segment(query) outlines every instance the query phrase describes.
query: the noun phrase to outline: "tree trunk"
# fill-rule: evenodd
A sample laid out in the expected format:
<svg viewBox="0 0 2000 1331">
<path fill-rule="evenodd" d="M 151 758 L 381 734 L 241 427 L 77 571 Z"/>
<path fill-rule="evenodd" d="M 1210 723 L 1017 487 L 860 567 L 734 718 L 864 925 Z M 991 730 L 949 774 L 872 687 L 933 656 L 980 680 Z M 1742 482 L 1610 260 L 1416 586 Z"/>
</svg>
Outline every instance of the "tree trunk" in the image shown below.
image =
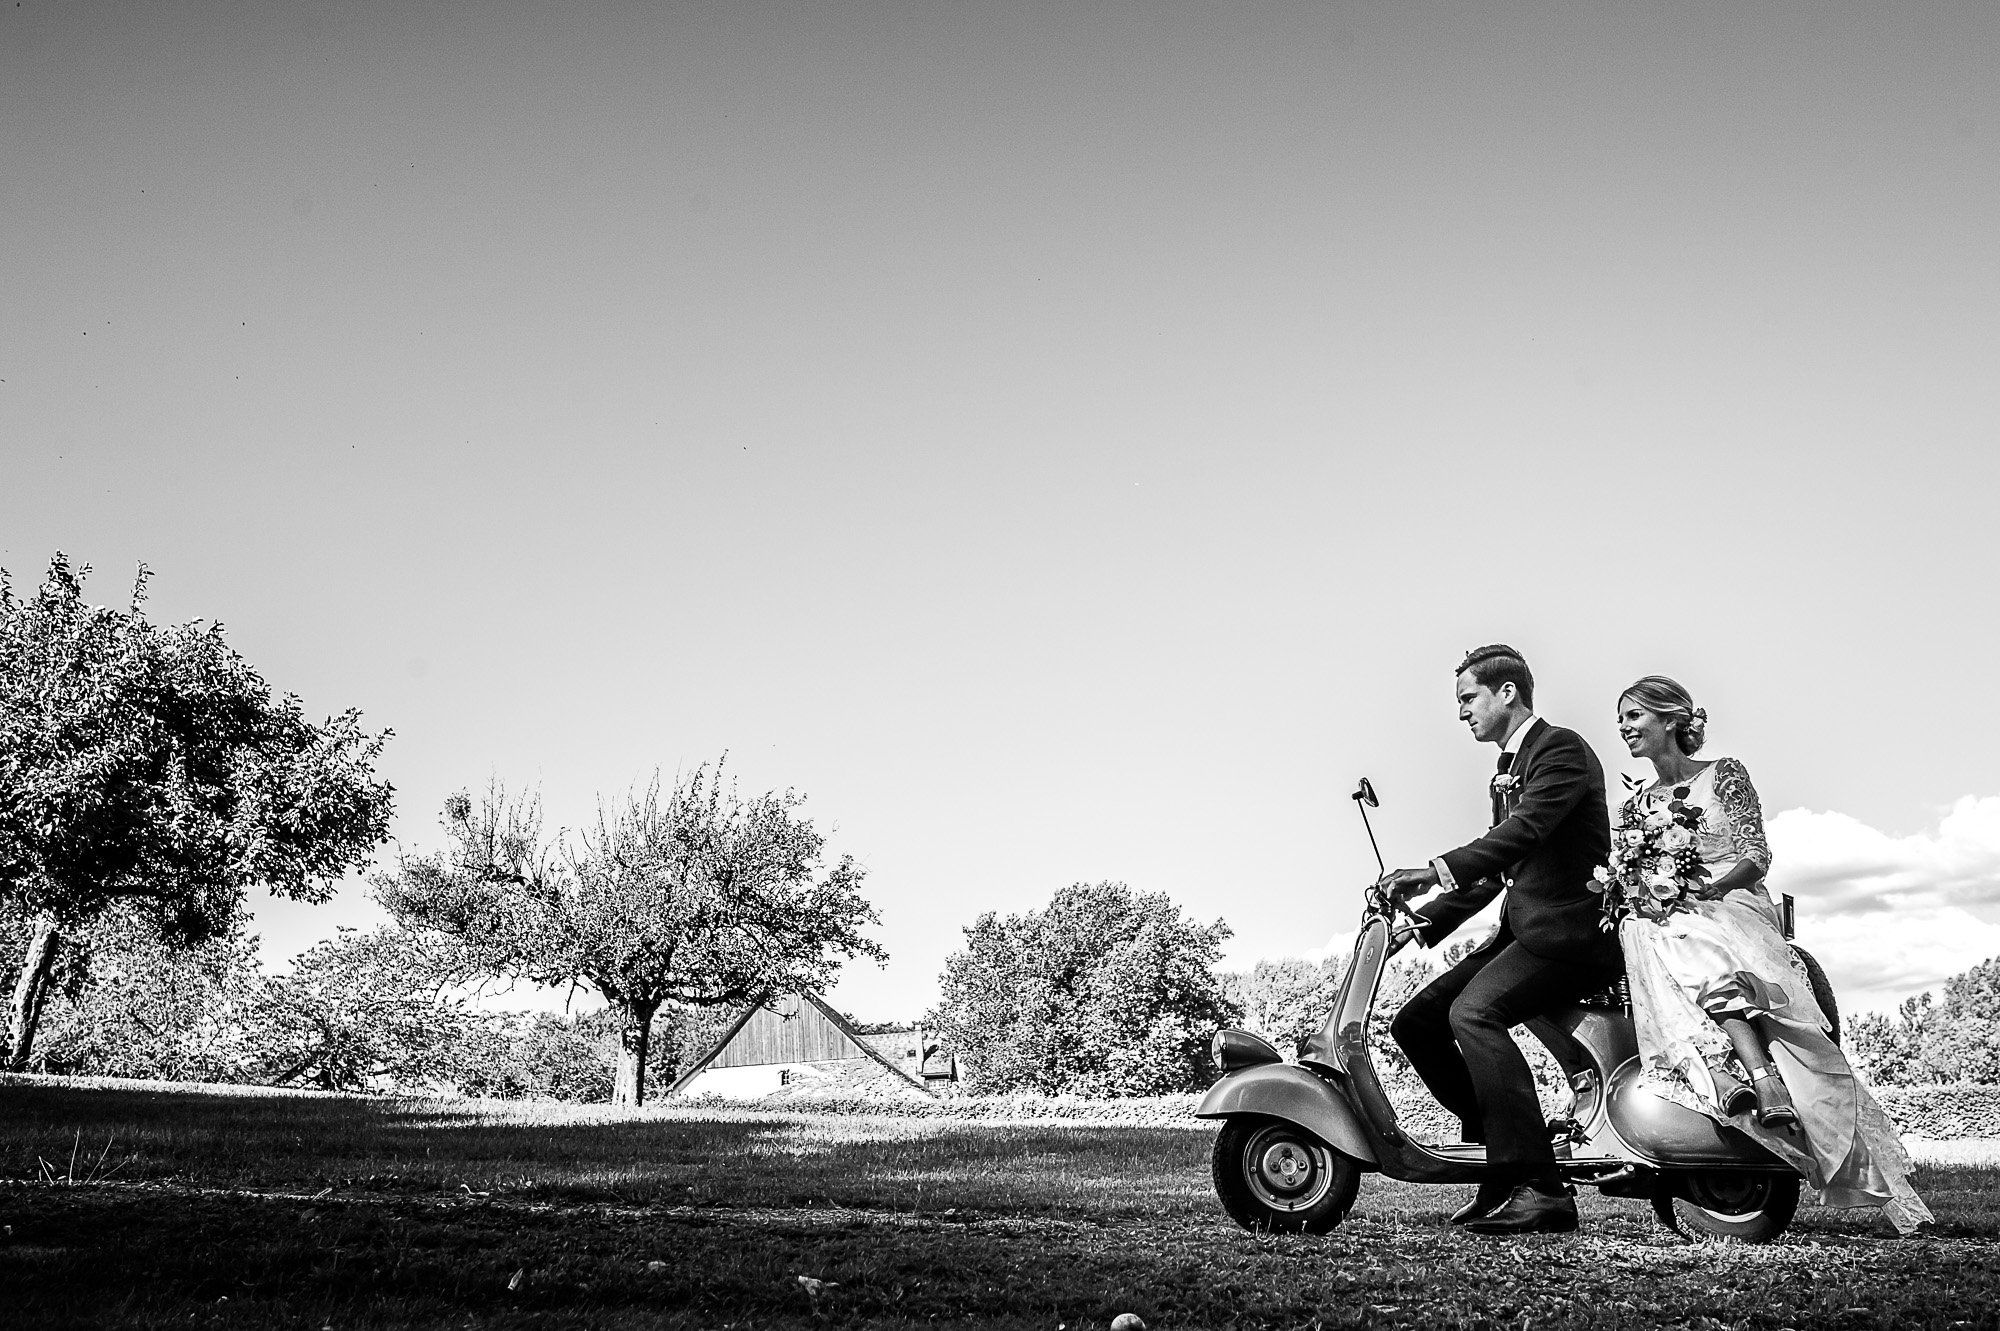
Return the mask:
<svg viewBox="0 0 2000 1331">
<path fill-rule="evenodd" d="M 640 1107 L 644 1102 L 646 1069 L 650 1040 L 652 1019 L 659 1004 L 628 1002 L 623 1005 L 623 1021 L 612 1103 L 623 1106 Z"/>
<path fill-rule="evenodd" d="M 62 941 L 61 935 L 53 919 L 45 916 L 38 919 L 26 951 L 15 991 L 11 1014 L 9 1050 L 7 1065 L 8 1071 L 21 1072 L 26 1070 L 34 1036 L 47 992 L 54 961 Z"/>
</svg>

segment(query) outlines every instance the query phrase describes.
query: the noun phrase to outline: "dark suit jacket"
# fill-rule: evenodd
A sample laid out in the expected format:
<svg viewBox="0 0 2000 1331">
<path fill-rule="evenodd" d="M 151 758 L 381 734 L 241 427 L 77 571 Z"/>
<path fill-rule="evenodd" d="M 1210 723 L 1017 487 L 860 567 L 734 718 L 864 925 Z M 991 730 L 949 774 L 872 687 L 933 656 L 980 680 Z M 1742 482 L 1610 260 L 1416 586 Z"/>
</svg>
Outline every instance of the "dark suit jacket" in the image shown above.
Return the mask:
<svg viewBox="0 0 2000 1331">
<path fill-rule="evenodd" d="M 1549 959 L 1615 967 L 1621 963 L 1617 936 L 1601 927 L 1603 897 L 1590 889 L 1592 870 L 1609 860 L 1610 834 L 1605 778 L 1599 761 L 1579 735 L 1536 718 L 1509 771 L 1520 782 L 1508 799 L 1506 815 L 1483 837 L 1439 857 L 1457 886 L 1417 911 L 1433 923 L 1422 932 L 1427 945 L 1436 945 L 1505 888 L 1500 941 L 1512 938 L 1532 953 Z"/>
</svg>

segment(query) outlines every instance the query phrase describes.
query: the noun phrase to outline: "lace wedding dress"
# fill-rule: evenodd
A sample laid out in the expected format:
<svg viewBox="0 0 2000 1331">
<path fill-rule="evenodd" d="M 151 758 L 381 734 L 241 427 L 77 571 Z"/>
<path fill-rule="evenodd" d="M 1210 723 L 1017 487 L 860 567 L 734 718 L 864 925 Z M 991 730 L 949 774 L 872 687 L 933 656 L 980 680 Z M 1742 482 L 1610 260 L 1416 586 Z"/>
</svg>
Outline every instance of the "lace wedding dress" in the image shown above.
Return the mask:
<svg viewBox="0 0 2000 1331">
<path fill-rule="evenodd" d="M 1747 1133 L 1800 1170 L 1829 1207 L 1880 1206 L 1899 1231 L 1907 1233 L 1933 1216 L 1908 1182 L 1910 1164 L 1894 1126 L 1827 1032 L 1827 1023 L 1783 933 L 1778 910 L 1763 885 L 1729 892 L 1719 901 L 1695 901 L 1657 921 L 1634 915 L 1620 926 L 1639 1045 L 1649 1071 L 1678 1099 Z M 1747 858 L 1767 870 L 1771 861 L 1757 795 L 1741 762 L 1721 757 L 1684 784 L 1686 805 L 1702 809 L 1698 849 L 1713 881 Z M 1801 1119 L 1795 1130 L 1767 1128 L 1757 1124 L 1754 1113 L 1722 1114 L 1708 1064 L 1730 1052 L 1729 1039 L 1709 1011 L 1750 1011 Z M 1653 786 L 1635 796 L 1641 814 L 1674 798 L 1668 787 Z"/>
</svg>

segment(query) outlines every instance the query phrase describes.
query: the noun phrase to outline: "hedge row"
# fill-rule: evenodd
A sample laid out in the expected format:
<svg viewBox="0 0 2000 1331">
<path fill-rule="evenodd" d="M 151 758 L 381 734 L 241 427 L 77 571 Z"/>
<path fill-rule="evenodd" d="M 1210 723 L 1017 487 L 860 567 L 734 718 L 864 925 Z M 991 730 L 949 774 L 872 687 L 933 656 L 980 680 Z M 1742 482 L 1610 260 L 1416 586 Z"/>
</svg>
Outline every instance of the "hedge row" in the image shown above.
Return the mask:
<svg viewBox="0 0 2000 1331">
<path fill-rule="evenodd" d="M 930 1099 L 915 1095 L 904 1098 L 794 1095 L 757 1101 L 726 1100 L 708 1096 L 660 1102 L 666 1106 L 737 1112 L 888 1116 L 954 1121 L 1065 1121 L 1163 1127 L 1190 1127 L 1202 1122 L 1193 1116 L 1201 1096 L 1193 1093 L 1147 1097 L 1103 1098 L 1028 1095 L 962 1096 Z M 2000 1137 L 2000 1085 L 1948 1084 L 1924 1086 L 1878 1088 L 1876 1094 L 1887 1114 L 1907 1136 L 1936 1140 Z M 1435 1135 L 1456 1124 L 1432 1104 L 1403 1104 L 1403 1126 L 1420 1136 Z"/>
<path fill-rule="evenodd" d="M 742 1100 L 711 1096 L 678 1097 L 656 1103 L 667 1107 L 705 1110 L 899 1117 L 956 1121 L 1043 1121 L 1054 1120 L 1146 1126 L 1197 1126 L 1194 1111 L 1201 1097 L 1194 1093 L 1144 1097 L 1099 1098 L 1013 1094 L 985 1096 L 961 1095 L 933 1098 L 915 1092 L 898 1097 L 797 1093 Z"/>
<path fill-rule="evenodd" d="M 1964 1083 L 1916 1086 L 1886 1086 L 1876 1088 L 1876 1095 L 1886 1113 L 1906 1136 L 1940 1140 L 1975 1138 L 2000 1138 L 2000 1085 Z"/>
</svg>

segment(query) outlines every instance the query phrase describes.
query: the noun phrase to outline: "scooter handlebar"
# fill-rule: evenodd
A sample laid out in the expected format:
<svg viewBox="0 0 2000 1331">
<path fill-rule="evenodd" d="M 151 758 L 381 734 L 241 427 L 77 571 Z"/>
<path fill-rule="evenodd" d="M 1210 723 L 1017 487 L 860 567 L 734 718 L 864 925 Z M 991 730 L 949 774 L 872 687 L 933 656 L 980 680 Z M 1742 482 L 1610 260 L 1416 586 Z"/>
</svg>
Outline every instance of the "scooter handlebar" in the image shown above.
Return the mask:
<svg viewBox="0 0 2000 1331">
<path fill-rule="evenodd" d="M 1411 928 L 1420 929 L 1430 924 L 1427 920 L 1412 909 L 1404 897 L 1393 891 L 1385 891 L 1375 884 L 1371 884 L 1365 892 L 1366 899 L 1371 908 L 1390 922 L 1393 929 L 1396 925 L 1399 915 Z"/>
</svg>

